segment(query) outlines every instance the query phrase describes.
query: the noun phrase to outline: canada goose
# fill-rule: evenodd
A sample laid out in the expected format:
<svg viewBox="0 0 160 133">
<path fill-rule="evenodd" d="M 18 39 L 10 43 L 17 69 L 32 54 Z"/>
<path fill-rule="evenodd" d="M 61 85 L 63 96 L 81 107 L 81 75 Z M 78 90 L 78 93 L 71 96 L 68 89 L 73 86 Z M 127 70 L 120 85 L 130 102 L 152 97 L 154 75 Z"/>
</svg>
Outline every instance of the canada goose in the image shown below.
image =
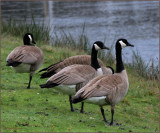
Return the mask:
<svg viewBox="0 0 160 133">
<path fill-rule="evenodd" d="M 77 103 L 85 100 L 85 101 L 90 103 L 99 105 L 101 110 L 102 115 L 105 122 L 107 122 L 106 118 L 105 118 L 103 106 L 106 105 L 111 105 L 111 112 L 112 116 L 111 120 L 110 125 L 113 125 L 113 118 L 115 105 L 123 99 L 126 94 L 128 90 L 129 85 L 127 73 L 125 69 L 124 70 L 124 65 L 123 65 L 121 52 L 122 48 L 126 47 L 127 46 L 131 46 L 133 47 L 135 45 L 131 45 L 126 39 L 118 39 L 116 43 L 116 73 L 112 75 L 105 75 L 99 76 L 93 79 L 89 82 L 84 87 L 79 90 L 73 98 L 72 101 L 73 103 Z"/>
<path fill-rule="evenodd" d="M 34 46 L 35 42 L 32 34 L 30 33 L 26 33 L 24 36 L 23 41 L 24 45 L 23 46 L 19 46 L 14 49 L 8 56 L 6 60 L 7 62 L 6 66 L 10 66 L 14 68 L 16 72 L 21 73 L 30 73 L 30 77 L 29 81 L 27 89 L 28 88 L 30 88 L 30 84 L 31 84 L 32 77 L 35 71 L 42 65 L 44 58 L 44 56 L 42 50 L 36 46 Z"/>
<path fill-rule="evenodd" d="M 50 77 L 58 72 L 64 68 L 68 66 L 76 64 L 87 65 L 91 65 L 91 56 L 89 55 L 75 55 L 77 56 L 73 56 L 65 59 L 64 60 L 51 65 L 50 66 L 39 71 L 40 72 L 45 71 L 42 75 L 41 73 L 41 78 L 46 78 Z M 107 72 L 111 70 L 107 67 L 104 67 L 104 66 L 103 62 L 99 59 L 98 58 L 98 62 L 100 66 L 102 69 L 103 73 L 109 73 Z"/>
<path fill-rule="evenodd" d="M 46 84 L 43 84 L 39 86 L 42 88 L 51 88 L 57 86 L 61 84 L 62 85 L 76 85 L 76 88 L 71 91 L 70 87 L 67 91 L 67 88 L 62 88 L 58 89 L 60 92 L 60 89 L 63 93 L 67 93 L 69 95 L 69 99 L 70 103 L 71 111 L 74 111 L 72 106 L 71 99 L 71 95 L 73 95 L 82 87 L 89 81 L 95 77 L 103 74 L 102 70 L 98 62 L 97 57 L 98 50 L 103 49 L 107 49 L 109 48 L 105 47 L 103 43 L 99 41 L 96 41 L 93 45 L 92 49 L 91 58 L 91 65 L 84 65 L 76 64 L 68 66 L 64 68 L 60 71 L 48 79 Z M 82 102 L 81 111 L 82 113 L 83 111 L 83 104 Z M 111 69 L 109 74 L 113 74 L 112 73 Z"/>
</svg>

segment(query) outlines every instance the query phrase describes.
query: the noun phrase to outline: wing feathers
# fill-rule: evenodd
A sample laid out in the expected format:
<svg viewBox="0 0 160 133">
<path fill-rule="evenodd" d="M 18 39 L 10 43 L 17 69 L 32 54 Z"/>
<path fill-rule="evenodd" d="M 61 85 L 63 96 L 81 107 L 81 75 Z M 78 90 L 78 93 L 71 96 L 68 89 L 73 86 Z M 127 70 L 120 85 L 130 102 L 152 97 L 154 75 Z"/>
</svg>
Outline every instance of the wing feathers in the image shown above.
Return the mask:
<svg viewBox="0 0 160 133">
<path fill-rule="evenodd" d="M 39 57 L 41 56 L 43 58 L 42 56 L 43 52 L 41 52 L 41 51 L 38 47 L 32 46 L 20 46 L 16 48 L 8 55 L 7 59 L 8 60 L 6 61 L 11 60 L 15 62 L 19 62 L 28 64 L 32 64 L 36 63 Z"/>
<path fill-rule="evenodd" d="M 96 73 L 95 69 L 88 65 L 72 65 L 67 67 L 66 67 L 59 72 L 48 79 L 47 82 L 50 82 L 60 84 L 72 85 L 76 85 L 76 84 L 84 82 L 89 79 L 94 77 L 95 73 Z"/>
<path fill-rule="evenodd" d="M 110 75 L 108 76 L 105 75 L 97 77 L 92 80 L 85 86 L 77 92 L 75 96 L 82 92 L 83 91 L 82 95 L 81 93 L 81 98 L 86 99 L 92 97 L 97 97 L 110 95 L 112 92 L 113 91 L 117 91 L 118 87 L 118 84 L 119 86 L 122 82 L 122 78 L 120 76 L 116 75 Z"/>
<path fill-rule="evenodd" d="M 64 60 L 59 62 L 52 65 L 47 68 L 45 68 L 39 71 L 47 71 L 41 75 L 41 78 L 46 78 L 51 76 L 58 72 L 64 68 L 71 65 L 77 64 L 86 65 L 90 65 L 91 63 L 91 56 L 89 55 L 76 55 L 78 56 L 73 56 L 68 58 Z M 99 59 L 98 60 L 98 61 L 100 65 L 100 66 L 104 66 L 102 61 Z"/>
</svg>

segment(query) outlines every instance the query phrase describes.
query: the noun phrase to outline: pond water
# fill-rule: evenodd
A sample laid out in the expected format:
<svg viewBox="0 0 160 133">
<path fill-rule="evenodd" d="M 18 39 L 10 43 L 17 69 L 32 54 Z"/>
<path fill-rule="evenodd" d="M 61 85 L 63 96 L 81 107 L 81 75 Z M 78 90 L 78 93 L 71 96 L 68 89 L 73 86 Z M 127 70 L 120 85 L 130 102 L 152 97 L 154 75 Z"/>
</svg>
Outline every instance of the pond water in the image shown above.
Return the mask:
<svg viewBox="0 0 160 133">
<path fill-rule="evenodd" d="M 107 1 L 81 2 L 83 1 L 75 2 L 71 1 L 67 2 L 61 1 L 57 2 L 51 1 L 29 2 L 6 2 L 2 1 L 1 4 L 1 10 L 2 20 L 8 21 L 10 17 L 11 18 L 15 18 L 16 20 L 23 21 L 26 16 L 28 23 L 31 19 L 33 15 L 37 23 L 38 22 L 44 21 L 54 27 L 54 29 L 60 37 L 60 33 L 63 29 L 63 31 L 70 33 L 76 37 L 82 32 L 83 25 L 85 24 L 85 31 L 88 37 L 91 44 L 98 40 L 105 41 L 107 45 L 115 44 L 115 41 L 119 38 L 125 38 L 131 43 L 135 45 L 134 50 L 138 50 L 143 59 L 148 62 L 150 58 L 154 58 L 158 63 L 159 53 L 159 1 L 120 1 L 122 2 L 114 1 Z M 131 48 L 126 48 L 123 53 L 127 61 L 131 61 L 131 55 L 132 51 Z"/>
</svg>

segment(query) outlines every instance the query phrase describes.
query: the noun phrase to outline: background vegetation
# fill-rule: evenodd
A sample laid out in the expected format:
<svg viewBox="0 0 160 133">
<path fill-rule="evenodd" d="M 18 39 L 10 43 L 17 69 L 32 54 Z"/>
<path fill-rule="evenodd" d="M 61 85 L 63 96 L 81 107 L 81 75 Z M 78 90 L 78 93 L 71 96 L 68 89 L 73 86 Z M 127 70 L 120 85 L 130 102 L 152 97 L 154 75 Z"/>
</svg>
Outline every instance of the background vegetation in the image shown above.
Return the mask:
<svg viewBox="0 0 160 133">
<path fill-rule="evenodd" d="M 22 38 L 24 33 L 28 32 L 32 32 L 35 37 L 35 40 L 38 41 L 37 45 L 44 51 L 45 59 L 41 68 L 51 65 L 51 64 L 68 57 L 79 54 L 89 54 L 89 42 L 84 30 L 77 41 L 72 35 L 64 33 L 63 31 L 61 39 L 57 37 L 55 32 L 55 38 L 50 39 L 49 32 L 50 28 L 45 27 L 43 24 L 39 26 L 33 23 L 31 24 L 24 23 L 16 26 L 16 22 L 10 22 L 9 24 L 5 23 L 2 23 L 1 50 L 1 131 L 4 132 L 159 132 L 159 106 L 158 75 L 158 66 L 155 66 L 153 62 L 151 68 L 149 64 L 145 64 L 141 57 L 135 52 L 133 56 L 133 63 L 127 64 L 125 66 L 127 70 L 129 78 L 130 86 L 126 97 L 116 106 L 114 119 L 116 123 L 121 124 L 119 125 L 110 126 L 102 121 L 102 117 L 98 106 L 86 103 L 84 106 L 85 113 L 83 114 L 79 113 L 80 104 L 73 105 L 78 110 L 75 112 L 70 112 L 68 98 L 68 96 L 58 92 L 54 89 L 41 89 L 38 85 L 46 82 L 46 79 L 40 79 L 39 73 L 35 73 L 31 85 L 31 89 L 26 89 L 29 78 L 29 74 L 22 74 L 16 73 L 10 67 L 6 67 L 6 57 L 16 46 L 23 45 Z M 99 56 L 106 64 L 115 67 L 114 61 L 115 59 L 111 50 L 105 54 L 100 54 Z M 111 118 L 110 106 L 105 106 L 105 111 L 106 117 L 109 122 Z M 49 43 L 53 43 L 53 46 L 47 45 Z M 20 25 L 21 30 L 18 29 Z M 45 34 L 45 38 L 43 38 Z"/>
</svg>

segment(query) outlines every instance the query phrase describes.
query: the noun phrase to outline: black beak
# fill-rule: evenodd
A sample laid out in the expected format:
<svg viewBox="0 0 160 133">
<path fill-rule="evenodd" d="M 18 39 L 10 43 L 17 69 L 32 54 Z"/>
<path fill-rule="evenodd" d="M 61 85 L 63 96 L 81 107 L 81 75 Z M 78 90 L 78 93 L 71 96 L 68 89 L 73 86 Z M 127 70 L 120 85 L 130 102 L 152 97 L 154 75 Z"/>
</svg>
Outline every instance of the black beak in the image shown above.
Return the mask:
<svg viewBox="0 0 160 133">
<path fill-rule="evenodd" d="M 105 49 L 109 50 L 109 48 L 105 46 L 103 46 L 103 49 Z"/>
<path fill-rule="evenodd" d="M 129 46 L 133 47 L 135 46 L 129 43 L 126 45 Z"/>
</svg>

